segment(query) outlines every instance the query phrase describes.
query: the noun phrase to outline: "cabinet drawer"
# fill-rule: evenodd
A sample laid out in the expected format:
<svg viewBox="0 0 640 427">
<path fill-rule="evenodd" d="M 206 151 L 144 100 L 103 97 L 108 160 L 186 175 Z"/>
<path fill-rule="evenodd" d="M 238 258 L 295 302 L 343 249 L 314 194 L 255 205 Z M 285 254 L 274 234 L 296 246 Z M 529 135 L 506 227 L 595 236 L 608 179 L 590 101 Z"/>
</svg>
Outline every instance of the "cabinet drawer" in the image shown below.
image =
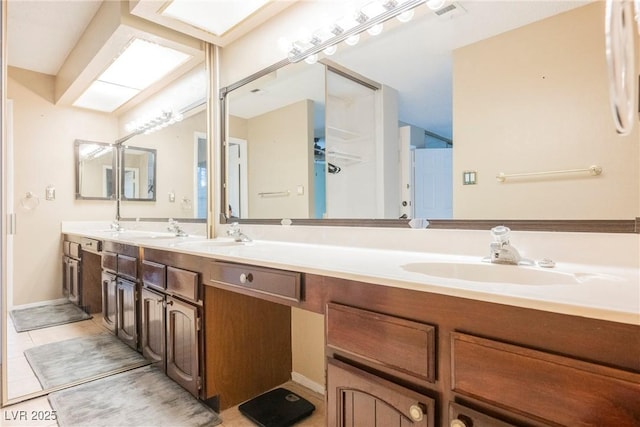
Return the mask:
<svg viewBox="0 0 640 427">
<path fill-rule="evenodd" d="M 469 426 L 478 427 L 514 427 L 514 425 L 489 416 L 456 403 L 450 401 L 449 406 L 449 426 L 454 427 L 465 427 Z"/>
<path fill-rule="evenodd" d="M 65 241 L 63 246 L 64 254 L 71 257 L 75 258 L 79 258 L 80 256 L 80 244 L 78 243 L 73 242 Z"/>
<path fill-rule="evenodd" d="M 80 245 L 82 250 L 96 253 L 100 253 L 102 249 L 102 242 L 98 240 L 89 238 L 82 238 L 81 241 Z"/>
<path fill-rule="evenodd" d="M 148 287 L 153 288 L 164 291 L 166 288 L 166 266 L 162 264 L 155 263 L 147 260 L 142 260 L 142 281 L 144 285 Z"/>
<path fill-rule="evenodd" d="M 250 289 L 262 293 L 273 295 L 297 302 L 301 300 L 301 273 L 237 264 L 218 262 L 212 262 L 210 272 L 210 280 L 218 283 Z"/>
<path fill-rule="evenodd" d="M 128 277 L 132 279 L 137 280 L 137 258 L 126 255 L 118 254 L 117 259 L 117 274 Z"/>
<path fill-rule="evenodd" d="M 117 271 L 117 254 L 112 252 L 108 252 L 106 251 L 102 253 L 101 261 L 102 267 L 105 270 L 110 271 L 116 273 Z"/>
<path fill-rule="evenodd" d="M 186 298 L 192 301 L 198 301 L 199 297 L 198 286 L 199 281 L 198 278 L 198 273 L 168 266 L 167 271 L 166 288 L 169 293 Z"/>
<path fill-rule="evenodd" d="M 435 382 L 435 327 L 426 324 L 333 303 L 328 303 L 327 308 L 327 345 L 335 349 L 344 351 L 358 355 L 387 367 L 415 376 L 430 382 Z"/>
<path fill-rule="evenodd" d="M 606 425 L 627 426 L 640 425 L 640 408 L 637 404 L 640 400 L 640 374 L 633 373 L 513 345 L 454 332 L 452 336 L 452 387 L 455 392 L 486 401 L 498 406 L 545 421 L 562 425 Z"/>
</svg>

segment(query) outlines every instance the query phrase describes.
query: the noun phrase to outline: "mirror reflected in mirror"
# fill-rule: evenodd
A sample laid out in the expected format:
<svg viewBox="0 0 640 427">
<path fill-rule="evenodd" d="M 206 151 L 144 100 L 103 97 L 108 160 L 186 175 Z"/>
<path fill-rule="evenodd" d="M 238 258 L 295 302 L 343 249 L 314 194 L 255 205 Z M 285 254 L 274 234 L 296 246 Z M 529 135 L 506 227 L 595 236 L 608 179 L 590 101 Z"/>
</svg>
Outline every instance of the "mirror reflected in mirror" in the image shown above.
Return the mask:
<svg viewBox="0 0 640 427">
<path fill-rule="evenodd" d="M 116 199 L 116 158 L 114 145 L 106 143 L 77 140 L 75 141 L 76 171 L 76 199 L 111 200 Z"/>
<path fill-rule="evenodd" d="M 120 147 L 121 158 L 120 165 L 121 200 L 148 201 L 156 201 L 156 172 L 157 150 L 153 149 L 135 147 L 124 145 Z"/>
<path fill-rule="evenodd" d="M 153 132 L 138 134 L 129 139 L 123 149 L 126 154 L 126 168 L 132 168 L 141 171 L 146 167 L 151 172 L 151 156 L 154 161 L 154 180 L 147 176 L 147 199 L 137 196 L 133 192 L 135 188 L 128 177 L 123 177 L 122 186 L 123 196 L 121 206 L 121 216 L 125 218 L 163 218 L 188 219 L 206 222 L 207 216 L 208 178 L 209 180 L 207 156 L 208 149 L 206 105 L 202 100 L 194 106 L 183 112 L 181 120 Z M 142 166 L 134 167 L 133 162 L 142 161 Z M 154 203 L 138 203 L 146 200 L 154 201 Z M 127 174 L 135 174 L 135 170 L 130 170 Z M 135 148 L 127 144 L 135 145 Z"/>
<path fill-rule="evenodd" d="M 458 2 L 442 17 L 422 5 L 417 7 L 412 22 L 386 21 L 383 33 L 374 37 L 363 33 L 356 47 L 341 43 L 335 54 L 310 65 L 303 61 L 283 66 L 226 93 L 228 153 L 225 213 L 247 220 L 276 218 L 383 219 L 415 218 L 488 220 L 495 219 L 545 220 L 630 219 L 640 216 L 640 179 L 638 175 L 638 126 L 626 137 L 616 133 L 609 106 L 608 79 L 605 59 L 604 2 Z M 362 131 L 370 121 L 376 124 L 371 131 Z M 592 203 L 599 198 L 612 203 Z M 297 140 L 297 145 L 285 143 L 289 139 Z M 274 124 L 264 129 L 263 122 Z M 290 162 L 281 164 L 284 155 Z"/>
</svg>

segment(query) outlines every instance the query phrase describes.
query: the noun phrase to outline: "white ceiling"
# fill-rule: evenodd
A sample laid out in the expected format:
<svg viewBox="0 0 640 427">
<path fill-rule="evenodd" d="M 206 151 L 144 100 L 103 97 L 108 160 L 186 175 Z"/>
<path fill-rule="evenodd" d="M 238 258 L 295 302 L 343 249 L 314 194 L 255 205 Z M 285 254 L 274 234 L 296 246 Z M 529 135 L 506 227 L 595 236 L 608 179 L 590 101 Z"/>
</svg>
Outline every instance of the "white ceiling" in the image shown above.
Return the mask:
<svg viewBox="0 0 640 427">
<path fill-rule="evenodd" d="M 7 6 L 7 52 L 9 65 L 51 75 L 56 75 L 68 55 L 97 11 L 101 4 L 101 0 L 63 1 L 47 0 L 43 1 L 33 0 L 9 0 Z"/>
<path fill-rule="evenodd" d="M 373 80 L 384 83 L 398 90 L 400 99 L 400 119 L 436 132 L 444 136 L 451 137 L 451 50 L 456 48 L 584 4 L 589 1 L 561 0 L 508 1 L 462 0 L 458 2 L 468 13 L 449 19 L 438 18 L 425 6 L 421 6 L 422 14 L 409 24 L 402 25 L 394 21 L 389 21 L 395 28 L 386 28 L 381 36 L 368 38 L 353 49 L 341 44 L 336 55 L 331 59 Z M 8 4 L 8 61 L 9 65 L 49 74 L 56 75 L 65 59 L 100 6 L 101 1 L 91 0 L 10 0 Z M 142 0 L 138 4 L 163 3 L 159 1 Z M 304 87 L 296 86 L 299 97 L 305 92 Z M 243 32 L 251 25 L 246 23 Z M 198 0 L 192 4 L 197 8 Z"/>
</svg>

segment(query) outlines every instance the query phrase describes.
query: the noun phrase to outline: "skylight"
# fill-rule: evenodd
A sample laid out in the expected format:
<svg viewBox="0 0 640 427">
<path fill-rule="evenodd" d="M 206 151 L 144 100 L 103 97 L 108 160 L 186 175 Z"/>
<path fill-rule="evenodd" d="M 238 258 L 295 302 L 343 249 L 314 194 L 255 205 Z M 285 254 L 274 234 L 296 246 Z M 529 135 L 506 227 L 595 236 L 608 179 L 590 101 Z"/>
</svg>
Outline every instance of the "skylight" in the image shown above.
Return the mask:
<svg viewBox="0 0 640 427">
<path fill-rule="evenodd" d="M 191 57 L 188 54 L 163 46 L 140 39 L 135 38 L 127 47 L 72 105 L 106 112 L 112 112 L 123 104 L 182 64 Z"/>
<path fill-rule="evenodd" d="M 266 4 L 270 0 L 229 0 L 201 1 L 197 2 L 197 7 L 193 7 L 195 2 L 192 0 L 174 0 L 160 13 L 164 16 L 174 18 L 209 32 L 217 36 L 221 36 L 233 27 L 241 22 Z"/>
</svg>

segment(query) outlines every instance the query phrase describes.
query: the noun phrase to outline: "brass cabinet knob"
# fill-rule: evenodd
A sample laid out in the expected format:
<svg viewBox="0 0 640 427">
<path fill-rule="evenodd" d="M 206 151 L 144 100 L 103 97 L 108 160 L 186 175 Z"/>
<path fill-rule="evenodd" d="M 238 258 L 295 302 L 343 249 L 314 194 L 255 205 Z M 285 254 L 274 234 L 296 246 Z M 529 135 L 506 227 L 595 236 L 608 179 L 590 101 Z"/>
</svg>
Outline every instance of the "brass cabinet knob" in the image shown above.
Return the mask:
<svg viewBox="0 0 640 427">
<path fill-rule="evenodd" d="M 409 414 L 412 420 L 416 422 L 418 422 L 422 420 L 424 416 L 424 413 L 422 409 L 418 404 L 413 404 L 409 409 Z"/>
</svg>

